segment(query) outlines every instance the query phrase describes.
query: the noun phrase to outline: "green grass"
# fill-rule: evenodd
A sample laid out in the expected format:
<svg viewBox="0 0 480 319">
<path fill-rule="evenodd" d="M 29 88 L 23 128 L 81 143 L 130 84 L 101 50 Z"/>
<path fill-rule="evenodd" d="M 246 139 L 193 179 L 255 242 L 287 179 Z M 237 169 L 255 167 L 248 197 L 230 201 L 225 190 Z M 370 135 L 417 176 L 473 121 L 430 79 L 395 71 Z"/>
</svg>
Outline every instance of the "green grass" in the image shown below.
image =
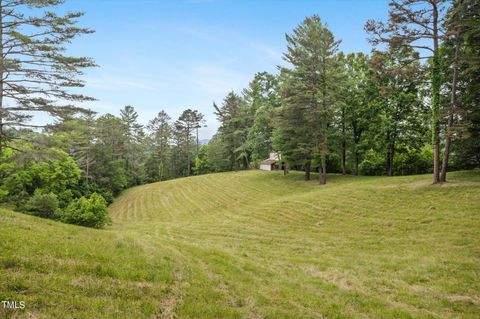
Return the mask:
<svg viewBox="0 0 480 319">
<path fill-rule="evenodd" d="M 214 174 L 140 186 L 127 191 L 109 207 L 113 222 L 103 231 L 61 224 L 0 209 L 0 299 L 25 300 L 26 310 L 0 310 L 3 314 L 23 317 L 102 318 L 366 318 L 478 318 L 480 305 L 480 171 L 452 173 L 448 184 L 431 186 L 431 176 L 385 177 L 358 177 L 331 175 L 326 186 L 319 186 L 315 181 L 304 183 L 300 173 L 294 172 L 285 178 L 280 172 L 245 171 L 234 173 Z"/>
</svg>

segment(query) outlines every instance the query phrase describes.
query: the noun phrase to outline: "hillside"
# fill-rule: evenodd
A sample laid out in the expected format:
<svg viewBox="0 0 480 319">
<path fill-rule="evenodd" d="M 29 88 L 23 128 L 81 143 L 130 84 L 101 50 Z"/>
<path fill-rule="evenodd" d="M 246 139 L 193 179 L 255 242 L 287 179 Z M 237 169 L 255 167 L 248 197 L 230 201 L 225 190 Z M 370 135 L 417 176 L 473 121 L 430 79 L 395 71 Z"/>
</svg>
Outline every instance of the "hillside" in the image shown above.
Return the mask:
<svg viewBox="0 0 480 319">
<path fill-rule="evenodd" d="M 128 190 L 110 206 L 112 224 L 102 231 L 62 224 L 0 209 L 0 300 L 25 300 L 26 309 L 1 313 L 33 318 L 55 317 L 98 318 L 174 317 L 186 318 L 476 318 L 480 310 L 480 245 L 480 171 L 452 173 L 448 184 L 431 186 L 431 176 L 375 177 L 329 176 L 327 186 L 320 186 L 314 181 L 306 183 L 301 180 L 301 173 L 294 172 L 285 178 L 280 172 L 243 171 L 232 173 L 212 174 L 145 185 Z"/>
</svg>

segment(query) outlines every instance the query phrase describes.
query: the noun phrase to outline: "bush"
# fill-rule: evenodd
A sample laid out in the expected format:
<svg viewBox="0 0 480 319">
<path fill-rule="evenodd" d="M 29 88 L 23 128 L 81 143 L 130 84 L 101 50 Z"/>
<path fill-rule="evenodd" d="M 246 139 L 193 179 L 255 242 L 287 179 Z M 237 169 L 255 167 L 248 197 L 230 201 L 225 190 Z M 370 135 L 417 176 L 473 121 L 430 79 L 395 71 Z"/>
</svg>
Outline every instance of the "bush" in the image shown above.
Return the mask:
<svg viewBox="0 0 480 319">
<path fill-rule="evenodd" d="M 75 197 L 72 191 L 73 190 L 68 189 L 56 195 L 59 201 L 59 207 L 63 209 L 68 206 L 68 205 Z M 79 197 L 81 196 L 76 196 Z"/>
<path fill-rule="evenodd" d="M 394 160 L 395 174 L 398 175 L 402 175 L 421 174 L 428 173 L 432 171 L 433 156 L 433 151 L 430 146 L 426 146 L 419 150 L 411 148 L 405 148 L 395 156 Z"/>
<path fill-rule="evenodd" d="M 100 195 L 93 193 L 89 198 L 83 197 L 73 201 L 70 203 L 61 216 L 61 221 L 67 223 L 96 228 L 102 228 L 108 220 L 108 214 L 106 200 Z"/>
<path fill-rule="evenodd" d="M 29 212 L 34 215 L 46 218 L 53 218 L 55 210 L 59 207 L 59 202 L 56 195 L 52 193 L 43 194 L 39 192 L 35 192 L 35 194 L 26 202 L 25 206 L 25 210 Z"/>
<path fill-rule="evenodd" d="M 6 201 L 7 199 L 8 193 L 9 192 L 0 188 L 0 202 Z"/>
<path fill-rule="evenodd" d="M 419 156 L 419 160 L 418 165 L 419 169 L 419 173 L 429 173 L 433 172 L 433 160 L 434 156 L 432 147 L 429 145 L 425 145 L 421 150 Z"/>
<path fill-rule="evenodd" d="M 370 149 L 370 150 L 366 152 L 363 161 L 360 163 L 359 168 L 361 174 L 366 175 L 382 175 L 385 171 L 385 161 L 383 157 L 372 149 Z"/>
</svg>

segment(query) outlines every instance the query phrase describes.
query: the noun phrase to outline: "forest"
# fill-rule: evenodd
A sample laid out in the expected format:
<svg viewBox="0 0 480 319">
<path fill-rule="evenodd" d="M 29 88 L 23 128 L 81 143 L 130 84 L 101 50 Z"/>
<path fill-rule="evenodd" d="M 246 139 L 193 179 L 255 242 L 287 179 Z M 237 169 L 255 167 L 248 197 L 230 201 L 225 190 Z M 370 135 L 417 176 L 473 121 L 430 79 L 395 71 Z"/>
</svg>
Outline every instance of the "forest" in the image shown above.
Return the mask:
<svg viewBox="0 0 480 319">
<path fill-rule="evenodd" d="M 83 86 L 82 69 L 97 66 L 92 58 L 66 56 L 66 45 L 75 38 L 94 31 L 76 25 L 82 13 L 76 12 L 61 16 L 49 11 L 42 15 L 34 13 L 61 1 L 10 1 L 0 2 L 2 14 L 0 89 L 0 202 L 19 211 L 64 222 L 100 228 L 108 222 L 107 205 L 124 190 L 133 186 L 195 175 L 257 168 L 270 152 L 278 152 L 289 169 L 304 171 L 304 179 L 309 181 L 311 172 L 319 172 L 319 184 L 326 184 L 327 173 L 362 175 L 406 175 L 432 173 L 432 183 L 446 183 L 448 171 L 478 168 L 480 164 L 480 3 L 475 0 L 390 1 L 389 21 L 366 21 L 365 28 L 372 46 L 371 53 L 342 53 L 338 47 L 340 42 L 317 14 L 307 17 L 285 35 L 286 45 L 283 56 L 289 67 L 279 66 L 276 74 L 258 72 L 242 92 L 231 92 L 211 107 L 221 126 L 208 144 L 201 145 L 197 131 L 204 126 L 204 115 L 192 106 L 185 109 L 176 120 L 160 108 L 147 125 L 140 124 L 134 106 L 123 106 L 119 115 L 101 114 L 78 105 L 94 99 L 71 91 Z M 53 120 L 48 125 L 33 125 L 35 113 L 48 113 Z"/>
</svg>

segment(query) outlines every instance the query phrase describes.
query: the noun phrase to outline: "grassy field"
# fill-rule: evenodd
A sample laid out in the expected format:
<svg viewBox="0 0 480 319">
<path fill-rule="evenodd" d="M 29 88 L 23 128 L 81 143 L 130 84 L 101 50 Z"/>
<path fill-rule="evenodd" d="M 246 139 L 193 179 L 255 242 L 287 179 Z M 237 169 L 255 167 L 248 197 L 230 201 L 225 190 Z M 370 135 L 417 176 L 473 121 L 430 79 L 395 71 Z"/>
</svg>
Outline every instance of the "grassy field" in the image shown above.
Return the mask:
<svg viewBox="0 0 480 319">
<path fill-rule="evenodd" d="M 104 230 L 96 230 L 62 224 L 0 209 L 0 300 L 25 300 L 26 310 L 0 310 L 0 316 L 73 318 L 419 318 L 479 318 L 480 308 L 480 171 L 451 173 L 449 184 L 430 186 L 431 176 L 375 177 L 329 176 L 328 185 L 320 187 L 315 181 L 303 183 L 301 173 L 294 172 L 285 178 L 280 172 L 243 171 L 194 177 L 146 185 L 128 190 L 109 207 L 113 223 Z"/>
</svg>

